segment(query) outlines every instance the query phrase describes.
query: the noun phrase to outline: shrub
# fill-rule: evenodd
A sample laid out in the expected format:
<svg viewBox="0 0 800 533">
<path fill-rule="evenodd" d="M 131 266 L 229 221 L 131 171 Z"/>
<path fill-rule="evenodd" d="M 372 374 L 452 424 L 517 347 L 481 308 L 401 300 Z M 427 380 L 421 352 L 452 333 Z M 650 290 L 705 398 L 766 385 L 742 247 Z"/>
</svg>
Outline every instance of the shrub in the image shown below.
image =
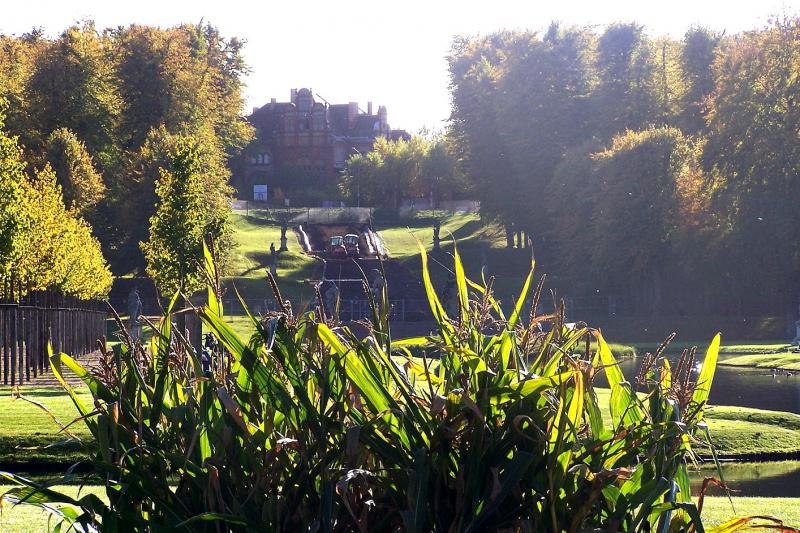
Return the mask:
<svg viewBox="0 0 800 533">
<path fill-rule="evenodd" d="M 84 405 L 64 382 L 96 440 L 89 482 L 105 484 L 107 503 L 90 494 L 75 500 L 19 476 L 3 475 L 21 486 L 4 494 L 7 500 L 37 504 L 86 529 L 237 531 L 254 530 L 386 531 L 391 530 L 481 531 L 486 530 L 577 531 L 596 529 L 633 531 L 703 529 L 697 508 L 690 498 L 687 465 L 694 460 L 693 445 L 707 438 L 702 417 L 715 369 L 719 335 L 710 345 L 697 384 L 689 381 L 692 353 L 674 370 L 654 356 L 638 378 L 645 392 L 638 394 L 625 379 L 600 332 L 580 324 L 571 328 L 563 322 L 563 308 L 551 315 L 522 318 L 521 311 L 532 287 L 533 268 L 513 311 L 507 317 L 489 289 L 466 279 L 457 249 L 454 254 L 459 306 L 456 317 L 447 316 L 430 282 L 425 252 L 421 247 L 424 282 L 438 329 L 429 336 L 397 340 L 390 335 L 386 289 L 374 305 L 368 333 L 362 340 L 336 319 L 336 311 L 322 307 L 297 317 L 287 303 L 281 311 L 253 320 L 252 336 L 239 338 L 226 322 L 213 286 L 209 291 L 209 303 L 197 312 L 221 347 L 198 354 L 173 327 L 170 305 L 148 349 L 128 339 L 108 355 L 102 372 L 90 373 L 65 354 L 51 356 L 53 371 L 60 380 L 64 365 L 82 378 L 94 395 L 94 407 Z M 604 418 L 592 378 L 604 370 L 611 385 L 610 420 Z M 542 283 L 534 291 L 532 309 L 536 309 Z M 209 280 L 217 279 L 209 259 Z M 273 281 L 277 301 L 283 301 Z"/>
</svg>

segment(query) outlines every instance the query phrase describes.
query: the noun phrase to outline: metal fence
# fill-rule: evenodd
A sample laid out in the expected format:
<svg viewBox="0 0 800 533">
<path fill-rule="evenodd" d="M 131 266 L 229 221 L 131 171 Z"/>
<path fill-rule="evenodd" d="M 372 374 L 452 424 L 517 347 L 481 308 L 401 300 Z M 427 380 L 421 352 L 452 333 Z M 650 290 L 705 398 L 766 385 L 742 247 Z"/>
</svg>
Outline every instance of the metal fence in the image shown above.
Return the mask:
<svg viewBox="0 0 800 533">
<path fill-rule="evenodd" d="M 390 319 L 399 322 L 413 322 L 430 320 L 431 316 L 427 301 L 412 299 L 390 299 L 389 303 L 391 307 Z M 368 299 L 342 299 L 339 303 L 339 319 L 344 322 L 368 319 L 371 315 Z M 250 313 L 256 316 L 270 312 L 275 312 L 278 308 L 277 303 L 272 299 L 246 299 L 245 303 Z M 244 315 L 244 308 L 239 300 L 224 298 L 223 303 L 226 315 Z"/>
<path fill-rule="evenodd" d="M 54 352 L 63 352 L 73 355 L 85 355 L 95 350 L 97 340 L 106 337 L 106 313 L 103 303 L 78 300 L 49 292 L 37 292 L 16 300 L 0 300 L 0 370 L 3 385 L 16 385 L 26 382 L 49 370 L 47 347 L 50 342 Z"/>
</svg>

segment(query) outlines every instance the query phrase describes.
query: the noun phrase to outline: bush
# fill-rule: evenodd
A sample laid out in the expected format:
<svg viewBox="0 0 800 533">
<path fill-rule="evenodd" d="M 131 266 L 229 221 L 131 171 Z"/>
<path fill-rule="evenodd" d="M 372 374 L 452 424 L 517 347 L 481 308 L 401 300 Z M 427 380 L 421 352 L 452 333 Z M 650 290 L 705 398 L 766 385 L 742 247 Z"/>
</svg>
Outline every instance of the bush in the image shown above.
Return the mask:
<svg viewBox="0 0 800 533">
<path fill-rule="evenodd" d="M 172 326 L 169 307 L 148 350 L 128 339 L 107 356 L 104 372 L 90 373 L 65 354 L 51 356 L 53 371 L 61 379 L 63 365 L 79 375 L 94 395 L 94 408 L 83 404 L 66 384 L 96 441 L 89 482 L 105 484 L 107 503 L 93 495 L 71 498 L 13 474 L 3 475 L 21 486 L 4 494 L 6 499 L 45 506 L 69 522 L 110 530 L 171 530 L 183 527 L 203 531 L 286 530 L 352 531 L 474 531 L 491 530 L 578 531 L 600 527 L 613 531 L 684 530 L 692 523 L 702 532 L 698 510 L 690 498 L 687 464 L 694 460 L 693 446 L 707 438 L 702 421 L 716 362 L 719 337 L 711 342 L 697 386 L 687 378 L 693 352 L 675 371 L 655 356 L 637 380 L 646 391 L 639 396 L 624 378 L 600 332 L 584 326 L 566 327 L 562 310 L 550 316 L 519 316 L 532 285 L 532 268 L 513 313 L 505 317 L 489 289 L 466 280 L 457 250 L 454 255 L 459 306 L 457 316 L 447 317 L 430 283 L 423 249 L 423 278 L 438 329 L 428 337 L 394 340 L 389 329 L 386 289 L 374 306 L 368 335 L 360 340 L 325 307 L 296 317 L 287 304 L 282 311 L 252 320 L 252 336 L 240 339 L 227 324 L 214 289 L 209 289 L 209 304 L 197 312 L 221 347 L 206 346 L 201 357 Z M 603 370 L 611 383 L 610 420 L 604 419 L 592 381 Z"/>
</svg>

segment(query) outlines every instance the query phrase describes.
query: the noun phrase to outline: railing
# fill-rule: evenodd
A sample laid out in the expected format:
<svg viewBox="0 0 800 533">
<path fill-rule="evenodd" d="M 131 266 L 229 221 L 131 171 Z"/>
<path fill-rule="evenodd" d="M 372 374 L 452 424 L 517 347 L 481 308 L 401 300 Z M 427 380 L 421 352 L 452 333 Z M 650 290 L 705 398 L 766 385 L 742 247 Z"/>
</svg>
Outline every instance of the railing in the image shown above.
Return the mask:
<svg viewBox="0 0 800 533">
<path fill-rule="evenodd" d="M 49 370 L 47 344 L 51 344 L 54 352 L 63 352 L 73 355 L 85 355 L 95 350 L 97 341 L 106 335 L 106 312 L 102 303 L 83 301 L 47 292 L 29 294 L 17 301 L 0 300 L 0 371 L 3 385 L 17 385 L 28 381 Z"/>
<path fill-rule="evenodd" d="M 390 319 L 399 322 L 416 322 L 432 319 L 427 301 L 412 299 L 390 299 L 389 303 L 391 307 Z M 368 300 L 362 299 L 342 299 L 339 303 L 339 319 L 344 322 L 366 319 L 371 316 Z M 245 302 L 249 311 L 256 316 L 271 311 L 275 311 L 279 308 L 273 299 L 258 300 L 248 298 Z M 244 310 L 238 300 L 225 298 L 223 304 L 227 315 L 244 315 Z"/>
</svg>

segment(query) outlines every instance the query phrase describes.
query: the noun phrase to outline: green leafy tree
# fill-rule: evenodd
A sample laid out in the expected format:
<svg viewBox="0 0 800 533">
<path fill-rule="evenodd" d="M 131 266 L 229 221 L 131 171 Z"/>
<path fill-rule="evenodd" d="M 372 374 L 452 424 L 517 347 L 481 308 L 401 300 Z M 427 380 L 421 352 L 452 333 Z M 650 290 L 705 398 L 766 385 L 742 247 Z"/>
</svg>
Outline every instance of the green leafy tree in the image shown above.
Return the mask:
<svg viewBox="0 0 800 533">
<path fill-rule="evenodd" d="M 737 300 L 731 303 L 743 312 L 762 301 L 772 306 L 796 307 L 797 288 L 800 284 L 800 246 L 797 230 L 800 225 L 800 190 L 797 185 L 800 168 L 800 144 L 796 133 L 800 130 L 800 108 L 797 104 L 800 82 L 797 74 L 800 63 L 800 18 L 787 18 L 774 21 L 772 26 L 762 31 L 746 33 L 724 46 L 714 65 L 716 88 L 710 101 L 708 117 L 710 133 L 705 158 L 715 177 L 715 211 L 719 219 L 718 232 L 725 236 L 720 242 L 718 269 L 724 264 L 724 271 L 729 272 L 731 285 L 737 288 Z"/>
<path fill-rule="evenodd" d="M 609 26 L 598 39 L 596 55 L 596 66 L 598 77 L 598 85 L 595 92 L 598 123 L 594 126 L 607 140 L 616 133 L 631 129 L 640 129 L 654 122 L 659 113 L 659 100 L 656 83 L 657 70 L 652 47 L 641 26 L 634 23 L 617 23 Z"/>
<path fill-rule="evenodd" d="M 393 141 L 382 137 L 376 140 L 372 151 L 366 154 L 356 154 L 350 158 L 340 188 L 344 195 L 351 198 L 358 198 L 361 204 L 398 208 L 401 198 L 413 198 L 426 197 L 434 191 L 438 196 L 443 189 L 448 187 L 455 188 L 459 186 L 456 160 L 451 155 L 441 139 L 428 139 L 416 135 L 410 139 Z"/>
<path fill-rule="evenodd" d="M 626 293 L 640 306 L 639 312 L 662 310 L 667 277 L 683 254 L 679 244 L 693 209 L 694 202 L 702 186 L 703 175 L 700 169 L 700 149 L 675 127 L 660 127 L 637 132 L 630 131 L 616 137 L 608 149 L 594 155 L 593 181 L 596 185 L 591 222 L 590 256 L 597 284 Z"/>
<path fill-rule="evenodd" d="M 705 115 L 707 111 L 708 99 L 715 88 L 715 82 L 713 68 L 715 58 L 721 39 L 720 35 L 706 28 L 700 27 L 691 27 L 684 36 L 680 59 L 680 63 L 686 92 L 682 95 L 680 125 L 683 130 L 688 133 L 702 132 L 706 130 L 706 124 Z"/>
<path fill-rule="evenodd" d="M 16 266 L 16 274 L 25 287 L 30 290 L 58 289 L 65 294 L 87 299 L 108 296 L 112 282 L 111 274 L 100 249 L 100 244 L 92 234 L 91 228 L 75 211 L 66 209 L 60 187 L 55 174 L 48 166 L 25 182 L 23 201 L 25 216 L 28 222 L 23 253 L 20 254 Z"/>
<path fill-rule="evenodd" d="M 91 157 L 83 144 L 74 133 L 65 128 L 59 128 L 50 135 L 47 142 L 47 159 L 54 171 L 62 188 L 64 199 L 68 207 L 83 212 L 91 208 L 101 200 L 105 193 L 105 187 L 101 175 L 94 167 Z"/>
<path fill-rule="evenodd" d="M 35 48 L 34 68 L 26 87 L 29 98 L 29 107 L 33 128 L 22 137 L 24 145 L 33 151 L 41 150 L 45 147 L 49 134 L 59 128 L 68 128 L 83 141 L 95 162 L 104 170 L 114 164 L 118 156 L 115 141 L 115 133 L 120 111 L 120 100 L 116 90 L 113 65 L 108 56 L 108 41 L 99 34 L 92 22 L 86 22 L 81 25 L 68 28 L 56 40 L 43 42 Z"/>
<path fill-rule="evenodd" d="M 227 184 L 228 173 L 224 166 L 221 151 L 213 142 L 213 136 L 207 134 L 183 135 L 167 135 L 163 144 L 168 148 L 163 166 L 159 166 L 160 176 L 156 183 L 155 191 L 158 198 L 155 214 L 150 219 L 149 240 L 141 244 L 147 263 L 147 272 L 162 293 L 171 294 L 178 290 L 190 294 L 200 288 L 205 281 L 202 274 L 203 245 L 205 241 L 219 241 L 227 239 L 230 190 Z"/>
<path fill-rule="evenodd" d="M 0 100 L 0 277 L 7 279 L 18 256 L 23 242 L 22 235 L 26 228 L 22 203 L 25 174 L 25 164 L 22 158 L 22 154 L 16 139 L 7 135 L 2 128 L 4 116 L 5 101 Z"/>
</svg>

